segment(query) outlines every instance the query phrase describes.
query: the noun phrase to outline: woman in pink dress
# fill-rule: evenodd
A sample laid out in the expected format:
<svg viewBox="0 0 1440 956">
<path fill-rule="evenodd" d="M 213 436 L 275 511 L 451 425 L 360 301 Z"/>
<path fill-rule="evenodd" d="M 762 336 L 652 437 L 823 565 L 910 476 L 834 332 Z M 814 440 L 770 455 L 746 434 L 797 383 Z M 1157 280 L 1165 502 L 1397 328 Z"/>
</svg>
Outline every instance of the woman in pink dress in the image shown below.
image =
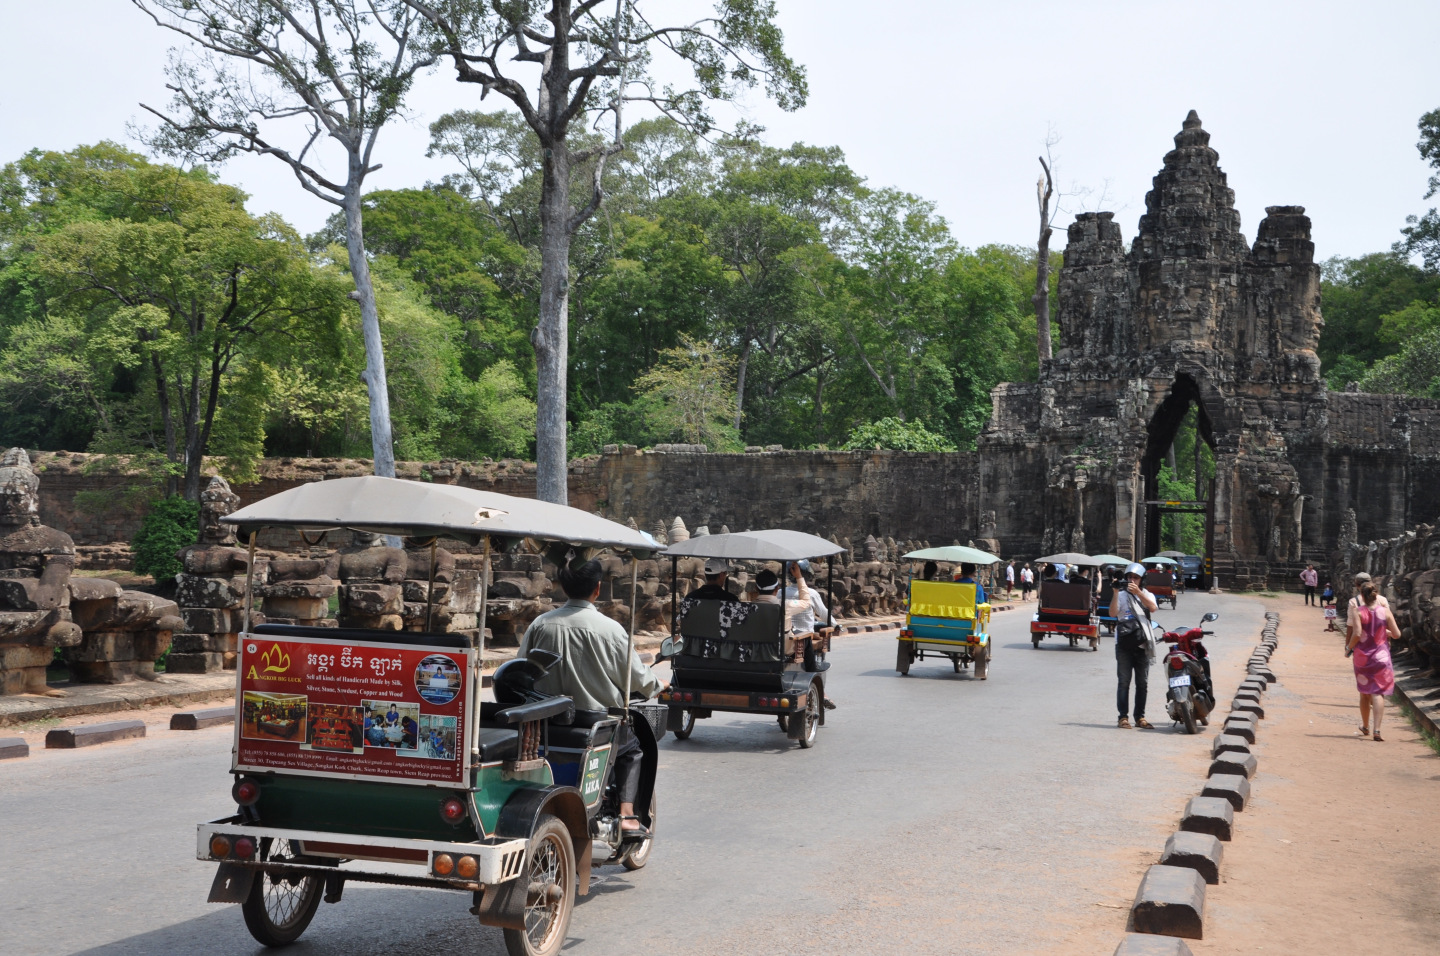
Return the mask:
<svg viewBox="0 0 1440 956">
<path fill-rule="evenodd" d="M 1385 696 L 1394 692 L 1394 677 L 1389 644 L 1391 639 L 1400 637 L 1399 629 L 1387 607 L 1378 600 L 1378 591 L 1373 583 L 1366 581 L 1361 585 L 1360 594 L 1348 622 L 1347 647 L 1353 654 L 1352 658 L 1360 700 L 1361 725 L 1359 734 L 1382 742 L 1381 729 Z M 1372 709 L 1374 719 L 1372 732 L 1371 717 Z"/>
</svg>

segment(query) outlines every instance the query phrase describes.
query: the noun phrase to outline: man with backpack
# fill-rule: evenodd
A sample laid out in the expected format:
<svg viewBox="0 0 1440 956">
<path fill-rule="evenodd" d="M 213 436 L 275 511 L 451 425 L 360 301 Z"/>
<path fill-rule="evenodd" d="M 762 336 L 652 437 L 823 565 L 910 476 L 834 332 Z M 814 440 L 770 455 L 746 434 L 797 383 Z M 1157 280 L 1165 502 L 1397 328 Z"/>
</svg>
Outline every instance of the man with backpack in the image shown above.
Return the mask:
<svg viewBox="0 0 1440 956">
<path fill-rule="evenodd" d="M 1158 605 L 1153 595 L 1141 586 L 1145 570 L 1142 565 L 1135 563 L 1126 567 L 1124 587 L 1116 589 L 1112 602 L 1112 612 L 1116 619 L 1115 642 L 1117 665 L 1117 690 L 1118 728 L 1130 730 L 1130 683 L 1133 675 L 1135 688 L 1134 701 L 1135 728 L 1152 730 L 1153 726 L 1144 716 L 1148 687 L 1148 674 L 1154 653 L 1149 615 L 1157 609 Z"/>
</svg>

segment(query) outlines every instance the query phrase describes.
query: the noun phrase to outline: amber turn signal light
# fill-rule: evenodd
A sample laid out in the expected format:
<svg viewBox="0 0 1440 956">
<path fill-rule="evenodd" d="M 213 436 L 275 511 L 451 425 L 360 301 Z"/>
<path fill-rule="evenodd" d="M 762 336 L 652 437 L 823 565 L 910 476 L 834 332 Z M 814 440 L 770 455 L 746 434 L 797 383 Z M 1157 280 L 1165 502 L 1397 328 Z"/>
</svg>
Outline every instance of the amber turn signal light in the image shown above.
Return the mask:
<svg viewBox="0 0 1440 956">
<path fill-rule="evenodd" d="M 440 876 L 449 876 L 454 870 L 454 860 L 449 854 L 445 853 L 435 855 L 433 863 L 433 871 Z"/>
<path fill-rule="evenodd" d="M 219 834 L 212 836 L 210 843 L 210 852 L 213 858 L 224 858 L 229 855 L 231 848 L 231 841 L 226 837 Z"/>
<path fill-rule="evenodd" d="M 456 867 L 457 875 L 465 879 L 471 879 L 475 878 L 478 872 L 478 860 L 473 856 L 466 855 L 459 858 Z"/>
</svg>

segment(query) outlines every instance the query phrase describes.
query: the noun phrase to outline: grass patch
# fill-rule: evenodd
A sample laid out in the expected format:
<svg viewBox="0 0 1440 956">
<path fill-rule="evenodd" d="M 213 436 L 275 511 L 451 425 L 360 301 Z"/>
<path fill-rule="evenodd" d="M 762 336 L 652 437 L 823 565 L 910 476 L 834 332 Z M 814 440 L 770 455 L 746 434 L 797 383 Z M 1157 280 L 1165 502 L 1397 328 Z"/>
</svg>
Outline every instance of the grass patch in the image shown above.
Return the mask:
<svg viewBox="0 0 1440 956">
<path fill-rule="evenodd" d="M 1439 756 L 1440 754 L 1440 739 L 1428 731 L 1420 721 L 1415 711 L 1406 700 L 1396 695 L 1388 699 L 1393 703 L 1397 705 L 1402 715 L 1408 720 L 1412 727 L 1420 736 L 1426 745 Z"/>
<path fill-rule="evenodd" d="M 57 717 L 47 717 L 31 721 L 23 722 L 17 725 L 20 732 L 35 732 L 52 728 L 61 723 L 61 718 Z"/>
<path fill-rule="evenodd" d="M 1256 592 L 1251 592 L 1255 596 L 1267 599 L 1277 599 L 1283 596 L 1280 593 L 1271 591 L 1260 591 Z"/>
</svg>

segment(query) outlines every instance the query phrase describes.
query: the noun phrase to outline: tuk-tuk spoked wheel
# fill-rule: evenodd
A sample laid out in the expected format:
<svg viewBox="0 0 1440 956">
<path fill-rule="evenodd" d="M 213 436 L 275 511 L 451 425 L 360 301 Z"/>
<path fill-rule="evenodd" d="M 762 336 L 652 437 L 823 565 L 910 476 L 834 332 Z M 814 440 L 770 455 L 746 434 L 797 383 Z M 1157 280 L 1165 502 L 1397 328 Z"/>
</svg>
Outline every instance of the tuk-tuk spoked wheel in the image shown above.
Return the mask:
<svg viewBox="0 0 1440 956">
<path fill-rule="evenodd" d="M 685 740 L 689 738 L 694 730 L 696 720 L 694 711 L 688 709 L 683 711 L 681 726 L 673 732 L 675 736 L 678 740 Z"/>
<path fill-rule="evenodd" d="M 621 865 L 626 869 L 632 871 L 641 869 L 646 865 L 654 843 L 654 835 L 657 822 L 658 799 L 656 794 L 652 791 L 649 813 L 650 819 L 649 829 L 652 834 L 649 838 L 638 844 L 631 844 L 623 853 L 620 860 Z"/>
<path fill-rule="evenodd" d="M 524 920 L 525 929 L 504 929 L 504 939 L 509 956 L 555 956 L 564 945 L 573 908 L 576 889 L 574 852 L 569 832 L 557 817 L 546 814 L 541 816 L 527 848 L 527 870 L 518 878 L 528 883 Z"/>
<path fill-rule="evenodd" d="M 898 641 L 897 660 L 896 669 L 902 675 L 908 675 L 910 667 L 914 657 L 914 652 L 912 646 L 905 641 Z"/>
<path fill-rule="evenodd" d="M 266 947 L 279 947 L 287 945 L 297 940 L 311 922 L 320 902 L 323 885 L 320 877 L 259 872 L 253 880 L 249 894 L 242 904 L 242 912 L 247 928 L 256 940 Z M 311 861 L 294 853 L 288 841 L 261 839 L 260 860 L 272 862 L 287 861 L 306 863 Z"/>
<path fill-rule="evenodd" d="M 977 648 L 974 657 L 975 661 L 973 675 L 976 680 L 988 680 L 988 667 L 991 656 L 992 643 L 987 639 L 986 643 Z"/>
<path fill-rule="evenodd" d="M 814 746 L 817 738 L 822 703 L 823 691 L 813 685 L 807 697 L 807 702 L 803 714 L 791 715 L 791 721 L 800 720 L 804 722 L 801 734 L 797 740 L 802 749 L 808 749 Z"/>
</svg>

